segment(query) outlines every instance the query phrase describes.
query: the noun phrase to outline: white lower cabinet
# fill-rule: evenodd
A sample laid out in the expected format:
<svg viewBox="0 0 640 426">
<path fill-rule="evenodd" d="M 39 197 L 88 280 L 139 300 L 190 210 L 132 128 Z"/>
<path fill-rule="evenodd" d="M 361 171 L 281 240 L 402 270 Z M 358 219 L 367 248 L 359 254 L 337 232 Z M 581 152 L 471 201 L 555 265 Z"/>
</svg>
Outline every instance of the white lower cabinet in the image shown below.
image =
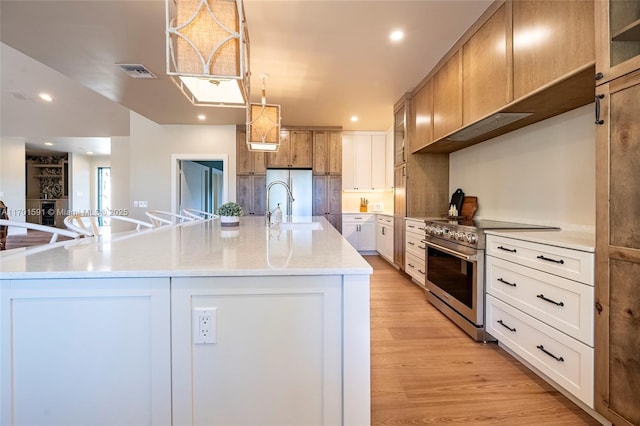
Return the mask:
<svg viewBox="0 0 640 426">
<path fill-rule="evenodd" d="M 556 244 L 543 244 L 522 239 L 493 235 L 487 235 L 486 272 L 486 330 L 505 347 L 520 357 L 549 379 L 577 398 L 590 408 L 594 408 L 594 296 L 593 277 L 594 253 L 560 246 Z"/>
<path fill-rule="evenodd" d="M 376 249 L 380 256 L 392 264 L 393 264 L 394 244 L 393 216 L 381 215 L 377 215 L 376 234 Z"/>
<path fill-rule="evenodd" d="M 376 251 L 376 223 L 374 214 L 343 214 L 342 221 L 342 233 L 345 239 L 358 251 Z"/>
<path fill-rule="evenodd" d="M 172 278 L 172 301 L 173 425 L 287 425 L 343 425 L 342 326 L 342 276 L 305 276 L 303 282 L 296 276 L 234 277 Z M 198 308 L 213 312 L 210 331 L 216 343 L 200 344 L 193 342 L 194 316 Z"/>
<path fill-rule="evenodd" d="M 101 279 L 54 279 L 0 280 L 0 345 L 1 349 L 0 380 L 1 390 L 0 425 L 168 425 L 172 423 L 171 405 L 170 278 L 105 278 Z"/>
<path fill-rule="evenodd" d="M 426 233 L 424 221 L 409 218 L 405 218 L 405 272 L 411 276 L 414 282 L 425 288 L 426 276 L 426 251 L 425 239 Z"/>
</svg>

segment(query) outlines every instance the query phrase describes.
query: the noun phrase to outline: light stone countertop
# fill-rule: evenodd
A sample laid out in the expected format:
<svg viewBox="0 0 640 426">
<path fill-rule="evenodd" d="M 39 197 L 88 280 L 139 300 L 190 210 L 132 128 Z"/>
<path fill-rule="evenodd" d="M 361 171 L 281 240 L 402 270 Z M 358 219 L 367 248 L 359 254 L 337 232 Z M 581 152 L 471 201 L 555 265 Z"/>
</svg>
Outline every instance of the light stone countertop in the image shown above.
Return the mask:
<svg viewBox="0 0 640 426">
<path fill-rule="evenodd" d="M 513 230 L 506 230 L 502 231 L 496 230 L 488 230 L 484 232 L 487 234 L 502 236 L 522 240 L 545 244 L 587 252 L 595 252 L 595 234 L 591 232 L 573 231 L 572 230 L 521 230 L 517 231 Z"/>
<path fill-rule="evenodd" d="M 329 275 L 372 274 L 372 268 L 356 250 L 322 217 L 293 218 L 293 222 L 318 222 L 323 230 L 287 230 L 277 225 L 267 228 L 264 217 L 241 217 L 239 227 L 221 227 L 219 220 L 200 221 L 139 231 L 133 231 L 105 236 L 79 239 L 30 248 L 4 251 L 0 256 L 0 279 L 57 278 L 223 276 L 307 275 Z"/>
</svg>

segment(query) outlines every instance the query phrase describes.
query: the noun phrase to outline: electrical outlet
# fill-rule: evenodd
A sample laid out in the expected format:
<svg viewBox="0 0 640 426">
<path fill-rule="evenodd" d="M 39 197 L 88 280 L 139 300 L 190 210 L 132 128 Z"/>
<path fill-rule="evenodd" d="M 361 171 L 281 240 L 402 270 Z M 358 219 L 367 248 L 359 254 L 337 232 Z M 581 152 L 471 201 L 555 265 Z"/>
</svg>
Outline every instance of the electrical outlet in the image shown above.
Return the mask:
<svg viewBox="0 0 640 426">
<path fill-rule="evenodd" d="M 217 308 L 194 308 L 192 314 L 192 324 L 193 328 L 192 333 L 194 344 L 213 344 L 217 342 Z"/>
<path fill-rule="evenodd" d="M 133 207 L 139 207 L 139 201 L 135 200 L 137 201 L 133 201 Z"/>
<path fill-rule="evenodd" d="M 139 201 L 139 207 L 143 208 L 147 208 L 148 206 L 148 201 Z"/>
</svg>

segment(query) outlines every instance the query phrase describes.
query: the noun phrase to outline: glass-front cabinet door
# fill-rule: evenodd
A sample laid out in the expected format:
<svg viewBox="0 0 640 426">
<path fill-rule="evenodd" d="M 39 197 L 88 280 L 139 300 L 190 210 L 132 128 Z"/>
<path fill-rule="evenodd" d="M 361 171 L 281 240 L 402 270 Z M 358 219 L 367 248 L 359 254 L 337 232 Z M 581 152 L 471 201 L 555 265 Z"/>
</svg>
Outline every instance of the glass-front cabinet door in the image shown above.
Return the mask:
<svg viewBox="0 0 640 426">
<path fill-rule="evenodd" d="M 606 1 L 596 0 L 595 5 L 596 35 L 596 84 L 602 84 L 640 68 L 640 0 L 612 0 Z"/>
</svg>

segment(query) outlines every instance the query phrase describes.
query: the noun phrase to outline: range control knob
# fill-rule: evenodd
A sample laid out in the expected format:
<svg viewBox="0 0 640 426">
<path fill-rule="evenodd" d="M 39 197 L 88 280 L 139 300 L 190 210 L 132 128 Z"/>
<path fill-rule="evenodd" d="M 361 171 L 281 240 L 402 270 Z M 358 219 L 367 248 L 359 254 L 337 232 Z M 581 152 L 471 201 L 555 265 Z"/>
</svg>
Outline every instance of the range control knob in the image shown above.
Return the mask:
<svg viewBox="0 0 640 426">
<path fill-rule="evenodd" d="M 456 239 L 460 241 L 463 241 L 465 238 L 465 233 L 463 232 L 458 232 L 456 235 Z"/>
<path fill-rule="evenodd" d="M 477 242 L 477 236 L 474 234 L 470 233 L 466 235 L 466 238 L 469 243 L 474 244 Z"/>
<path fill-rule="evenodd" d="M 443 235 L 444 231 L 444 229 L 440 227 L 437 227 L 436 230 L 436 235 Z"/>
</svg>

